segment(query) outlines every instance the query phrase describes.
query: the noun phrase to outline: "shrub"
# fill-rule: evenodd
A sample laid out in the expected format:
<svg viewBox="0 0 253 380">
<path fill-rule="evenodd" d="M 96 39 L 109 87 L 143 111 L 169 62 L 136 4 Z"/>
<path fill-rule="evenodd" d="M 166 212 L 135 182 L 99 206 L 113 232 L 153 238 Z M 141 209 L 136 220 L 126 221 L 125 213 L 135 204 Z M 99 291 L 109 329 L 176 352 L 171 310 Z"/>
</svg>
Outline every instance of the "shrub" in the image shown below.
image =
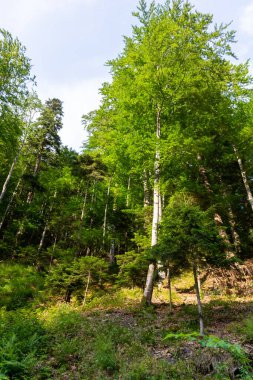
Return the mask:
<svg viewBox="0 0 253 380">
<path fill-rule="evenodd" d="M 41 275 L 36 271 L 34 267 L 26 267 L 22 265 L 18 264 L 10 264 L 6 263 L 0 265 L 0 290 L 1 294 L 0 303 L 0 307 L 6 307 L 7 310 L 14 310 L 18 308 L 23 307 L 27 305 L 29 301 L 33 300 L 37 293 L 43 286 L 43 279 Z"/>
</svg>

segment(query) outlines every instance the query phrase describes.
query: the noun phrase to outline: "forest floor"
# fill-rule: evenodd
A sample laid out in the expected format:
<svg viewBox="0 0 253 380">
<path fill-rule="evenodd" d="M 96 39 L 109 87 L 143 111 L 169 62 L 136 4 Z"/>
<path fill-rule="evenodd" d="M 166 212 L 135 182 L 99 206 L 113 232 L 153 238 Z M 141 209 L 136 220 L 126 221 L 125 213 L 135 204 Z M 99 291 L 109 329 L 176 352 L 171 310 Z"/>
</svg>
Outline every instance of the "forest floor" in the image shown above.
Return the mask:
<svg viewBox="0 0 253 380">
<path fill-rule="evenodd" d="M 146 309 L 141 306 L 141 291 L 137 289 L 129 290 L 122 290 L 117 293 L 103 296 L 97 303 L 90 303 L 81 310 L 76 311 L 87 328 L 84 334 L 82 326 L 78 334 L 86 343 L 86 354 L 71 354 L 66 356 L 65 365 L 66 372 L 59 373 L 59 357 L 66 348 L 59 347 L 53 354 L 54 359 L 57 363 L 53 378 L 65 380 L 72 379 L 116 379 L 120 380 L 171 379 L 187 380 L 202 379 L 253 379 L 251 368 L 253 361 L 253 304 L 251 295 L 222 294 L 218 295 L 203 290 L 203 305 L 206 327 L 206 338 L 201 338 L 198 334 L 198 315 L 194 290 L 190 283 L 190 275 L 184 275 L 181 282 L 177 280 L 177 287 L 173 286 L 173 293 L 174 303 L 172 312 L 169 311 L 169 305 L 165 302 L 168 292 L 166 288 L 161 291 L 156 290 L 154 294 L 154 304 Z M 89 341 L 85 334 L 90 330 Z M 79 365 L 85 361 L 87 365 Z M 170 333 L 169 339 L 164 338 Z"/>
<path fill-rule="evenodd" d="M 142 291 L 138 288 L 107 291 L 92 299 L 85 305 L 80 305 L 74 299 L 71 305 L 53 300 L 35 306 L 9 312 L 2 310 L 0 328 L 0 380 L 104 380 L 108 379 L 121 380 L 160 380 L 237 379 L 248 380 L 253 379 L 252 365 L 253 361 L 253 308 L 252 285 L 248 280 L 236 288 L 227 288 L 226 292 L 219 292 L 211 287 L 208 278 L 203 284 L 202 295 L 206 333 L 204 338 L 198 335 L 198 314 L 191 274 L 184 274 L 172 285 L 173 309 L 170 313 L 168 302 L 168 289 L 164 288 L 160 291 L 154 290 L 154 304 L 149 307 L 142 307 L 141 302 Z"/>
</svg>

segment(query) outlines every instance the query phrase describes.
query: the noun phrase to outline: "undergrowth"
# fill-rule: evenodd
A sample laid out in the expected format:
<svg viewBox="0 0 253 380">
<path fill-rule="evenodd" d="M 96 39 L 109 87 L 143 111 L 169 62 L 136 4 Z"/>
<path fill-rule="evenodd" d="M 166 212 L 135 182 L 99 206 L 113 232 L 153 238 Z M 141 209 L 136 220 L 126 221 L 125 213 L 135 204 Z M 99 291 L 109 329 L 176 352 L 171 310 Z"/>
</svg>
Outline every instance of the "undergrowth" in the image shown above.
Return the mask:
<svg viewBox="0 0 253 380">
<path fill-rule="evenodd" d="M 2 307 L 0 315 L 0 380 L 81 380 L 92 379 L 104 380 L 108 379 L 121 380 L 160 380 L 173 379 L 178 380 L 221 379 L 235 379 L 248 380 L 252 378 L 250 362 L 247 354 L 239 344 L 233 344 L 214 335 L 200 337 L 194 332 L 197 327 L 198 319 L 195 305 L 176 306 L 171 314 L 166 305 L 143 307 L 140 302 L 142 293 L 139 288 L 118 290 L 112 289 L 107 293 L 102 291 L 93 296 L 84 306 L 75 301 L 71 304 L 47 302 L 42 303 L 33 296 L 32 304 L 26 300 L 22 307 L 13 310 L 9 307 Z M 249 317 L 238 332 L 248 343 L 253 340 L 253 322 Z M 217 303 L 215 305 L 217 311 L 222 318 L 227 318 L 233 306 L 226 307 L 226 303 Z M 218 320 L 218 315 L 213 314 L 207 303 L 205 313 L 211 321 Z"/>
</svg>

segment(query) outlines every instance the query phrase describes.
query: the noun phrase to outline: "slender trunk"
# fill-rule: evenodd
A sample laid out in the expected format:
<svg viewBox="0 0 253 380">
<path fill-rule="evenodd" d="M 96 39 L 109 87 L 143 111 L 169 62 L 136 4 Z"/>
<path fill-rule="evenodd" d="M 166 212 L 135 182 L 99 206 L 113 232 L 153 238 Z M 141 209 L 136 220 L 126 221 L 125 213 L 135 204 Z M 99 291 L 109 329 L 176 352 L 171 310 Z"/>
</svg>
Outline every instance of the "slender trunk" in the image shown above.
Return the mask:
<svg viewBox="0 0 253 380">
<path fill-rule="evenodd" d="M 49 220 L 47 219 L 43 230 L 41 238 L 38 249 L 38 253 L 40 252 L 43 246 L 46 234 L 46 233 L 48 229 Z M 49 215 L 48 218 L 49 218 L 51 213 L 53 209 L 54 201 L 53 202 L 50 207 L 49 211 Z M 55 191 L 53 197 L 55 199 L 57 195 L 57 191 Z"/>
<path fill-rule="evenodd" d="M 95 179 L 93 184 L 92 195 L 91 193 L 90 209 L 91 214 L 90 223 L 90 228 L 92 227 L 93 221 L 92 213 L 93 211 L 93 206 L 95 202 L 94 203 L 95 195 L 96 183 L 96 179 Z"/>
<path fill-rule="evenodd" d="M 88 193 L 88 186 L 89 188 L 88 184 L 87 186 L 84 197 L 83 204 L 81 212 L 81 214 L 80 218 L 81 222 L 83 221 L 85 213 L 87 199 Z"/>
<path fill-rule="evenodd" d="M 76 256 L 81 255 L 82 251 L 81 249 L 82 245 L 81 241 L 82 231 L 83 222 L 85 214 L 86 208 L 87 199 L 88 195 L 89 184 L 87 184 L 87 185 L 84 196 L 83 203 L 81 211 L 80 219 L 79 230 L 79 239 L 77 243 L 78 250 Z"/>
<path fill-rule="evenodd" d="M 66 303 L 70 303 L 71 298 L 72 290 L 69 289 L 71 288 L 67 288 L 65 294 L 64 300 Z"/>
<path fill-rule="evenodd" d="M 41 153 L 44 147 L 44 144 L 42 144 L 39 152 L 36 158 L 36 160 L 33 172 L 33 177 L 36 178 L 38 174 L 40 167 L 42 156 L 41 158 Z M 32 201 L 34 196 L 34 186 L 32 186 L 32 187 L 28 194 L 27 198 L 27 202 L 29 205 Z"/>
<path fill-rule="evenodd" d="M 229 207 L 229 214 L 228 212 L 229 218 L 229 222 L 231 230 L 232 237 L 233 239 L 233 243 L 235 248 L 235 252 L 238 253 L 242 252 L 241 251 L 241 242 L 240 237 L 236 230 L 236 223 L 235 221 L 233 212 L 231 207 Z"/>
<path fill-rule="evenodd" d="M 46 222 L 46 225 L 44 227 L 40 241 L 38 249 L 38 253 L 42 251 L 41 250 L 43 246 L 44 242 L 47 229 L 48 228 L 48 224 Z"/>
<path fill-rule="evenodd" d="M 160 218 L 159 208 L 160 200 L 159 179 L 160 172 L 159 169 L 159 165 L 160 155 L 159 151 L 156 152 L 155 165 L 155 176 L 154 180 L 153 205 L 153 211 L 152 226 L 151 247 L 155 246 L 157 244 L 158 234 L 158 225 Z"/>
<path fill-rule="evenodd" d="M 83 301 L 83 305 L 85 305 L 88 292 L 90 281 L 91 273 L 89 270 L 88 275 L 85 291 Z"/>
<path fill-rule="evenodd" d="M 20 154 L 22 147 L 21 148 L 14 159 L 8 174 L 4 183 L 2 189 L 0 196 L 0 203 L 1 203 L 6 192 L 8 184 L 10 180 L 15 166 Z"/>
<path fill-rule="evenodd" d="M 250 188 L 249 183 L 248 181 L 246 172 L 243 166 L 242 160 L 239 155 L 236 147 L 233 144 L 233 148 L 236 155 L 242 178 L 247 195 L 249 203 L 253 212 L 253 197 Z"/>
<path fill-rule="evenodd" d="M 160 151 L 157 145 L 156 151 L 154 169 L 154 179 L 153 202 L 153 213 L 152 228 L 151 243 L 151 247 L 153 247 L 157 244 L 158 236 L 158 227 L 160 216 L 159 212 L 160 194 L 159 184 L 160 174 Z M 147 304 L 151 304 L 153 291 L 153 287 L 154 275 L 156 267 L 156 263 L 152 263 L 149 265 L 144 293 L 143 298 L 143 302 Z M 159 141 L 161 133 L 161 111 L 158 107 L 157 113 L 156 128 L 156 132 L 157 142 Z"/>
<path fill-rule="evenodd" d="M 142 302 L 145 304 L 146 304 L 150 305 L 151 303 L 153 291 L 153 283 L 154 275 L 156 268 L 156 264 L 154 263 L 150 263 L 152 264 L 149 264 L 147 276 L 146 280 L 146 284 L 144 290 L 143 298 Z"/>
<path fill-rule="evenodd" d="M 167 273 L 167 280 L 168 284 L 169 300 L 169 311 L 171 314 L 173 306 L 172 303 L 172 295 L 171 280 L 170 267 L 168 264 Z"/>
<path fill-rule="evenodd" d="M 23 136 L 23 140 L 19 149 L 13 161 L 8 174 L 4 183 L 2 189 L 0 196 L 0 204 L 6 192 L 8 184 L 10 180 L 14 169 L 21 153 L 23 149 L 26 142 L 27 137 L 29 133 L 29 131 L 31 124 L 32 120 L 32 116 L 30 112 L 30 116 L 28 122 L 27 120 L 26 128 L 25 132 Z"/>
<path fill-rule="evenodd" d="M 17 193 L 17 191 L 21 182 L 21 178 L 20 178 L 14 190 L 10 199 L 3 215 L 0 223 L 0 232 L 1 230 L 3 225 L 11 207 L 13 201 Z"/>
<path fill-rule="evenodd" d="M 115 241 L 113 240 L 112 239 L 111 244 L 109 258 L 110 265 L 114 265 L 115 263 Z"/>
<path fill-rule="evenodd" d="M 107 224 L 107 220 L 108 206 L 110 193 L 111 179 L 110 177 L 110 179 L 107 190 L 106 201 L 104 212 L 103 230 L 103 240 L 102 244 L 104 248 L 105 242 L 106 230 Z"/>
<path fill-rule="evenodd" d="M 198 272 L 196 263 L 194 263 L 193 266 L 193 272 L 195 285 L 197 302 L 198 308 L 199 321 L 200 329 L 200 335 L 204 335 L 204 326 L 203 313 L 201 299 L 199 284 Z"/>
<path fill-rule="evenodd" d="M 54 255 L 56 244 L 57 240 L 57 236 L 55 236 L 53 247 L 52 253 L 50 259 L 50 268 L 52 266 Z"/>
<path fill-rule="evenodd" d="M 201 287 L 200 272 L 199 265 L 197 265 L 197 273 L 198 287 L 200 295 L 201 296 L 202 296 Z"/>
</svg>

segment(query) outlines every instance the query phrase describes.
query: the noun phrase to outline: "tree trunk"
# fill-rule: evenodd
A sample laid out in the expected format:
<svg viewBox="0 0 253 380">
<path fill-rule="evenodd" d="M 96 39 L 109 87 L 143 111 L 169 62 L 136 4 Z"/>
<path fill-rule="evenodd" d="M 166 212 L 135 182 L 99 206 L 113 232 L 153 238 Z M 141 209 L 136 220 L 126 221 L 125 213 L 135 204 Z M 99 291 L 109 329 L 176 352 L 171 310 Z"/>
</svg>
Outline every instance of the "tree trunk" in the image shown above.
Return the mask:
<svg viewBox="0 0 253 380">
<path fill-rule="evenodd" d="M 53 262 L 55 249 L 56 248 L 57 236 L 55 236 L 53 247 L 52 253 L 50 259 L 50 264 L 49 265 L 51 269 L 51 267 Z"/>
<path fill-rule="evenodd" d="M 66 303 L 70 303 L 71 298 L 72 290 L 69 289 L 71 288 L 67 288 L 65 294 L 64 300 Z"/>
<path fill-rule="evenodd" d="M 14 159 L 8 174 L 4 183 L 2 189 L 0 196 L 0 203 L 1 203 L 4 196 L 6 192 L 7 188 L 7 186 L 10 180 L 15 166 L 20 154 L 21 150 L 21 148 Z"/>
<path fill-rule="evenodd" d="M 43 246 L 45 238 L 46 233 L 48 229 L 49 219 L 51 213 L 53 209 L 54 201 L 54 200 L 53 201 L 50 207 L 49 211 L 49 215 L 47 220 L 46 221 L 42 234 L 38 249 L 38 252 L 39 254 Z M 55 199 L 57 195 L 57 191 L 55 191 L 53 197 L 53 199 L 54 199 Z"/>
<path fill-rule="evenodd" d="M 42 156 L 42 152 L 44 148 L 44 143 L 43 143 L 40 148 L 38 155 L 37 155 L 35 164 L 33 172 L 33 177 L 36 178 L 39 172 Z M 27 202 L 29 205 L 32 201 L 34 196 L 34 186 L 32 186 L 32 187 L 28 194 L 27 198 Z"/>
<path fill-rule="evenodd" d="M 160 171 L 160 151 L 158 145 L 156 149 L 154 168 L 154 179 L 153 202 L 153 213 L 152 226 L 151 243 L 151 247 L 153 247 L 157 244 L 158 238 L 158 225 L 160 221 L 160 212 L 159 208 L 160 200 L 160 191 L 159 187 Z M 153 285 L 154 275 L 156 267 L 156 263 L 152 263 L 149 265 L 143 297 L 143 303 L 151 304 L 153 291 Z M 158 106 L 157 113 L 156 132 L 157 142 L 159 141 L 161 133 L 161 111 Z"/>
<path fill-rule="evenodd" d="M 89 270 L 88 275 L 88 276 L 85 290 L 83 302 L 83 305 L 85 305 L 88 292 L 90 281 L 91 273 Z"/>
<path fill-rule="evenodd" d="M 86 205 L 88 193 L 88 186 L 89 188 L 88 184 L 85 192 L 83 204 L 81 212 L 81 214 L 80 218 L 81 222 L 83 221 L 85 213 Z"/>
<path fill-rule="evenodd" d="M 10 199 L 3 215 L 0 223 L 0 232 L 5 221 L 6 217 L 8 214 L 13 201 L 17 193 L 17 191 L 21 182 L 21 178 L 20 178 L 14 190 Z"/>
<path fill-rule="evenodd" d="M 247 195 L 249 203 L 253 212 L 253 197 L 250 188 L 249 183 L 248 181 L 246 172 L 243 166 L 242 159 L 239 157 L 237 149 L 233 144 L 233 148 L 236 155 L 242 178 Z"/>
<path fill-rule="evenodd" d="M 23 140 L 21 143 L 21 145 L 13 161 L 8 174 L 4 183 L 2 189 L 0 196 L 0 204 L 6 192 L 8 184 L 10 180 L 14 169 L 21 153 L 23 149 L 26 142 L 27 136 L 29 133 L 29 131 L 32 119 L 32 115 L 30 113 L 30 117 L 28 121 L 27 122 L 25 132 L 23 136 Z"/>
<path fill-rule="evenodd" d="M 173 309 L 172 300 L 172 295 L 171 280 L 170 267 L 168 264 L 167 273 L 167 280 L 168 284 L 169 300 L 169 312 L 172 313 L 172 307 Z"/>
<path fill-rule="evenodd" d="M 233 242 L 235 249 L 235 251 L 237 254 L 241 252 L 241 242 L 240 237 L 237 231 L 236 230 L 236 223 L 235 221 L 233 212 L 231 207 L 229 207 L 229 214 L 228 212 L 229 218 L 229 222 L 231 230 L 232 238 L 233 238 Z"/>
<path fill-rule="evenodd" d="M 45 238 L 46 233 L 48 226 L 48 224 L 46 223 L 43 230 L 39 245 L 38 249 L 38 253 L 42 251 L 41 250 L 43 246 Z"/>
<path fill-rule="evenodd" d="M 106 231 L 107 223 L 107 218 L 108 206 L 110 193 L 111 179 L 113 178 L 110 178 L 110 179 L 107 190 L 106 202 L 104 212 L 103 230 L 103 240 L 102 244 L 104 248 L 105 242 Z"/>
<path fill-rule="evenodd" d="M 111 244 L 109 258 L 110 265 L 114 265 L 116 260 L 115 255 L 115 241 L 113 240 L 112 239 Z"/>
<path fill-rule="evenodd" d="M 200 335 L 204 335 L 204 326 L 203 313 L 201 299 L 199 284 L 199 278 L 197 268 L 197 266 L 195 262 L 193 265 L 193 270 L 194 278 L 196 293 L 198 309 L 199 320 L 200 330 Z"/>
</svg>

